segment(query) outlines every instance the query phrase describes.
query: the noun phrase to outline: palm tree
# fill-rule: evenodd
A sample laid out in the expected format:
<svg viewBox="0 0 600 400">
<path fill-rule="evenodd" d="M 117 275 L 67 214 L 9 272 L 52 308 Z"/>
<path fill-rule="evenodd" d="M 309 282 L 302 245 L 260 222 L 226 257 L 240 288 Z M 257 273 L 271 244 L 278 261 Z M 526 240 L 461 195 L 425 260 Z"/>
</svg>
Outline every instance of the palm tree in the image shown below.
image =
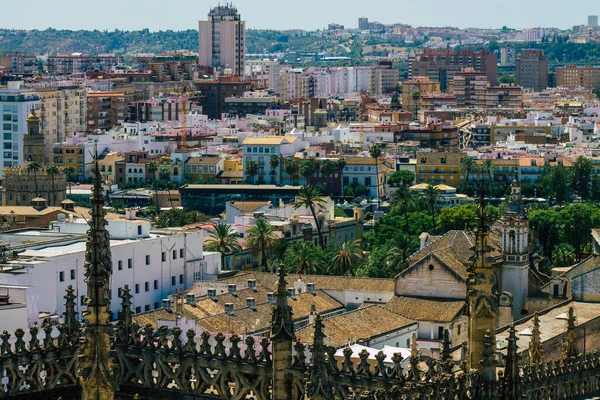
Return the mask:
<svg viewBox="0 0 600 400">
<path fill-rule="evenodd" d="M 397 212 L 404 216 L 405 222 L 405 229 L 407 234 L 411 233 L 410 232 L 410 228 L 408 218 L 409 213 L 417 208 L 417 201 L 413 192 L 409 188 L 405 186 L 400 186 L 393 194 L 392 207 L 393 211 Z"/>
<path fill-rule="evenodd" d="M 263 217 L 260 217 L 256 219 L 255 225 L 250 228 L 247 232 L 247 245 L 253 249 L 257 253 L 261 253 L 261 264 L 265 273 L 267 270 L 267 250 L 273 246 L 277 240 L 276 231 L 275 227 L 270 224 L 267 219 Z"/>
<path fill-rule="evenodd" d="M 257 162 L 253 160 L 250 160 L 246 161 L 246 171 L 247 175 L 250 177 L 250 183 L 254 184 L 254 178 L 258 173 L 259 167 Z"/>
<path fill-rule="evenodd" d="M 293 207 L 295 209 L 302 207 L 308 208 L 311 212 L 315 222 L 317 229 L 319 239 L 319 243 L 323 251 L 325 249 L 321 229 L 320 222 L 317 217 L 315 209 L 318 206 L 322 206 L 326 200 L 321 196 L 321 188 L 311 185 L 305 185 L 301 187 Z"/>
<path fill-rule="evenodd" d="M 429 206 L 431 211 L 432 219 L 433 233 L 436 234 L 435 213 L 435 202 L 443 197 L 439 189 L 429 183 L 422 194 L 424 200 Z"/>
<path fill-rule="evenodd" d="M 68 185 L 69 185 L 69 195 L 72 195 L 71 186 L 71 175 L 75 172 L 75 168 L 74 167 L 69 165 L 63 168 L 63 172 L 66 176 Z"/>
<path fill-rule="evenodd" d="M 322 272 L 324 265 L 322 249 L 314 246 L 313 241 L 302 241 L 300 242 L 296 242 L 287 250 L 285 258 L 285 267 L 288 273 L 307 274 L 317 274 Z"/>
<path fill-rule="evenodd" d="M 329 187 L 329 180 L 334 171 L 335 167 L 335 164 L 330 159 L 326 159 L 321 162 L 320 167 L 320 171 L 323 177 L 325 177 L 327 181 L 323 186 L 328 187 Z"/>
<path fill-rule="evenodd" d="M 420 96 L 420 92 L 417 91 L 412 93 L 412 100 L 414 101 L 415 105 L 415 119 L 419 118 L 418 117 L 419 105 Z"/>
<path fill-rule="evenodd" d="M 155 194 L 155 198 L 157 213 L 157 215 L 160 211 L 159 203 L 158 198 L 158 187 L 155 177 L 156 179 L 156 172 L 158 169 L 158 165 L 154 162 L 149 162 L 147 166 L 147 171 L 152 177 L 151 182 L 152 180 L 152 185 L 154 188 Z"/>
<path fill-rule="evenodd" d="M 41 168 L 40 164 L 35 161 L 31 161 L 27 166 L 27 170 L 29 174 L 29 172 L 33 172 L 34 176 L 35 194 L 36 197 L 39 196 L 38 186 L 37 181 L 37 173 Z"/>
<path fill-rule="evenodd" d="M 47 167 L 46 172 L 51 178 L 52 184 L 52 196 L 53 198 L 51 202 L 55 207 L 56 205 L 56 196 L 54 192 L 55 188 L 55 178 L 60 172 L 60 171 L 56 165 L 51 165 Z"/>
<path fill-rule="evenodd" d="M 378 211 L 380 211 L 381 207 L 380 195 L 379 190 L 380 186 L 379 181 L 378 160 L 382 153 L 381 147 L 377 144 L 374 144 L 370 149 L 369 151 L 371 156 L 375 161 L 376 177 L 376 193 L 378 204 Z"/>
<path fill-rule="evenodd" d="M 205 238 L 204 249 L 207 251 L 215 251 L 221 253 L 221 268 L 225 270 L 225 256 L 242 250 L 241 246 L 238 242 L 233 228 L 229 225 L 225 223 L 217 223 L 209 232 L 209 237 Z"/>
<path fill-rule="evenodd" d="M 340 170 L 341 187 L 341 191 L 342 191 L 341 195 L 344 196 L 344 189 L 343 172 L 345 167 L 347 163 L 345 157 L 342 156 L 338 158 L 337 162 L 337 166 Z"/>
<path fill-rule="evenodd" d="M 285 255 L 289 247 L 289 241 L 285 237 L 280 239 L 276 240 L 271 249 L 271 253 L 268 261 L 270 265 L 278 266 L 285 263 Z"/>
<path fill-rule="evenodd" d="M 271 183 L 275 185 L 275 180 L 276 170 L 279 166 L 280 164 L 280 160 L 279 155 L 275 154 L 274 154 L 270 156 L 269 162 L 271 173 Z"/>
<path fill-rule="evenodd" d="M 357 239 L 341 243 L 337 243 L 330 249 L 329 254 L 331 258 L 331 266 L 333 270 L 332 272 L 336 275 L 342 276 L 349 272 L 353 274 L 360 263 L 363 259 L 363 253 L 358 243 L 359 243 Z"/>
<path fill-rule="evenodd" d="M 292 181 L 293 185 L 297 185 L 297 179 L 298 169 L 299 171 L 298 165 L 295 159 L 293 158 L 289 158 L 285 160 L 284 165 L 284 169 Z"/>
<path fill-rule="evenodd" d="M 483 162 L 482 168 L 483 170 L 486 174 L 489 180 L 490 191 L 490 195 L 491 193 L 493 179 L 493 175 L 496 169 L 496 168 L 493 163 L 493 159 L 485 159 Z"/>
<path fill-rule="evenodd" d="M 464 188 L 466 188 L 468 180 L 471 174 L 475 173 L 477 169 L 477 165 L 475 160 L 470 157 L 466 157 L 460 160 L 460 173 L 465 175 Z"/>
<path fill-rule="evenodd" d="M 393 246 L 388 249 L 386 253 L 385 261 L 388 265 L 397 266 L 401 266 L 398 269 L 399 272 L 403 270 L 406 266 L 406 261 L 408 257 L 408 253 L 410 246 L 410 235 L 402 233 L 398 238 L 397 242 Z"/>
<path fill-rule="evenodd" d="M 299 168 L 300 175 L 306 180 L 306 185 L 310 184 L 310 180 L 313 176 L 315 171 L 315 167 L 314 163 L 310 160 L 305 160 L 300 163 Z"/>
</svg>

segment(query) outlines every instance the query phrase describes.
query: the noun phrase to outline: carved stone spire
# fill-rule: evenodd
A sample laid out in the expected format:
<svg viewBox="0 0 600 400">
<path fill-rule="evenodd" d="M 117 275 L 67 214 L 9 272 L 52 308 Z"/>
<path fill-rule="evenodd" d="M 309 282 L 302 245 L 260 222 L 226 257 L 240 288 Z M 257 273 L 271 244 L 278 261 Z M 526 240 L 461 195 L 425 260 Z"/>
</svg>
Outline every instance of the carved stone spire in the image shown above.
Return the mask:
<svg viewBox="0 0 600 400">
<path fill-rule="evenodd" d="M 75 302 L 76 297 L 72 285 L 69 285 L 66 291 L 66 295 L 64 296 L 65 302 L 65 310 L 64 319 L 65 331 L 68 341 L 70 345 L 75 345 L 79 338 L 80 328 L 80 324 L 77 318 L 75 308 L 76 303 Z"/>
<path fill-rule="evenodd" d="M 543 349 L 540 335 L 539 324 L 539 317 L 537 312 L 534 313 L 532 333 L 528 351 L 529 355 L 529 366 L 538 365 L 543 362 Z"/>
<path fill-rule="evenodd" d="M 327 399 L 331 398 L 330 391 L 327 384 L 327 372 L 325 354 L 326 356 L 326 346 L 324 340 L 326 336 L 323 330 L 324 326 L 322 317 L 319 313 L 316 317 L 314 325 L 314 332 L 312 350 L 312 357 L 310 367 L 310 371 L 309 382 L 310 392 L 306 393 L 306 399 Z"/>
<path fill-rule="evenodd" d="M 567 331 L 564 337 L 563 342 L 563 357 L 569 359 L 573 357 L 577 357 L 579 354 L 576 343 L 575 335 L 576 323 L 576 319 L 573 307 L 570 307 L 568 312 L 567 327 Z"/>
<path fill-rule="evenodd" d="M 517 343 L 518 339 L 516 335 L 517 334 L 513 323 L 509 329 L 507 352 L 505 357 L 504 380 L 502 388 L 502 399 L 507 400 L 517 399 L 521 398 L 521 379 L 520 377 L 518 347 Z"/>
<path fill-rule="evenodd" d="M 118 314 L 117 332 L 117 336 L 118 342 L 125 344 L 129 343 L 132 333 L 132 324 L 133 324 L 131 307 L 132 303 L 131 300 L 133 296 L 131 295 L 131 291 L 128 285 L 124 285 L 121 297 L 122 301 L 121 303 L 122 307 Z"/>
<path fill-rule="evenodd" d="M 288 303 L 284 268 L 280 266 L 278 288 L 276 296 L 276 303 L 273 309 L 270 335 L 272 347 L 273 369 L 273 400 L 286 400 L 290 398 L 291 389 L 290 378 L 286 372 L 292 362 L 292 346 L 295 339 L 294 327 L 291 308 Z"/>
<path fill-rule="evenodd" d="M 116 387 L 116 380 L 112 377 L 113 361 L 110 342 L 112 331 L 110 320 L 109 281 L 112 270 L 109 233 L 106 228 L 106 224 L 104 207 L 105 199 L 103 193 L 97 155 L 96 153 L 95 164 L 93 193 L 91 198 L 92 204 L 90 226 L 88 233 L 84 266 L 84 274 L 87 287 L 86 309 L 81 315 L 88 321 L 83 333 L 83 339 L 79 354 L 77 374 L 82 388 L 82 400 L 113 400 Z"/>
<path fill-rule="evenodd" d="M 468 318 L 468 368 L 473 369 L 480 369 L 484 349 L 483 345 L 486 339 L 486 332 L 490 333 L 492 346 L 495 347 L 495 331 L 499 312 L 497 283 L 493 268 L 493 261 L 490 256 L 490 247 L 488 243 L 488 223 L 486 215 L 486 207 L 483 182 L 478 207 L 478 225 L 475 231 L 476 241 L 473 249 L 474 253 L 472 257 L 473 264 L 469 267 L 469 277 L 467 283 L 467 296 L 466 301 Z"/>
<path fill-rule="evenodd" d="M 482 360 L 480 362 L 480 370 L 482 382 L 482 399 L 492 399 L 497 395 L 496 378 L 496 366 L 497 364 L 495 356 L 495 336 L 489 329 L 485 334 L 483 344 Z"/>
</svg>

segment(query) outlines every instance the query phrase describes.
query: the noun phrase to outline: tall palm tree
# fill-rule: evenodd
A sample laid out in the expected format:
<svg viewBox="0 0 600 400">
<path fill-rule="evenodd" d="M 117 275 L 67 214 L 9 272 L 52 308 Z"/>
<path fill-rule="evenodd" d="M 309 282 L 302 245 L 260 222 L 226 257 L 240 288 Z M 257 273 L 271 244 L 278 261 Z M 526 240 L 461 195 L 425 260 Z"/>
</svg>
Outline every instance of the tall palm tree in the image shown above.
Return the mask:
<svg viewBox="0 0 600 400">
<path fill-rule="evenodd" d="M 242 250 L 241 246 L 238 242 L 233 228 L 229 225 L 225 223 L 218 223 L 209 231 L 209 235 L 204 242 L 204 249 L 207 251 L 215 251 L 221 253 L 221 268 L 225 269 L 225 257 L 230 254 L 238 252 Z"/>
<path fill-rule="evenodd" d="M 282 238 L 275 241 L 275 242 L 271 248 L 270 254 L 268 262 L 273 266 L 278 266 L 285 263 L 285 256 L 287 251 L 289 247 L 289 242 L 287 238 Z"/>
<path fill-rule="evenodd" d="M 313 185 L 305 185 L 301 187 L 301 188 L 296 198 L 296 202 L 294 203 L 293 208 L 296 209 L 303 207 L 307 208 L 310 210 L 315 222 L 317 229 L 319 239 L 319 243 L 323 251 L 325 248 L 323 240 L 320 222 L 317 217 L 315 210 L 317 206 L 322 206 L 326 200 L 321 195 L 321 189 Z"/>
<path fill-rule="evenodd" d="M 294 158 L 289 158 L 285 160 L 284 165 L 284 169 L 292 181 L 293 185 L 297 185 L 297 175 L 299 170 L 298 165 L 298 164 Z"/>
<path fill-rule="evenodd" d="M 432 219 L 433 233 L 436 234 L 435 213 L 435 202 L 443 197 L 439 189 L 429 183 L 422 194 L 424 200 L 430 208 Z"/>
<path fill-rule="evenodd" d="M 342 156 L 338 158 L 337 162 L 337 166 L 340 170 L 341 188 L 341 193 L 343 197 L 344 195 L 344 184 L 343 175 L 344 169 L 347 164 L 345 157 Z"/>
<path fill-rule="evenodd" d="M 410 235 L 402 233 L 398 238 L 394 245 L 388 249 L 386 253 L 385 262 L 389 265 L 396 266 L 400 267 L 396 269 L 400 272 L 406 267 L 406 261 L 408 257 L 408 253 L 410 246 Z"/>
<path fill-rule="evenodd" d="M 41 168 L 40 164 L 35 161 L 31 161 L 27 166 L 27 170 L 29 174 L 29 172 L 33 172 L 34 176 L 35 194 L 36 197 L 39 196 L 38 186 L 37 179 L 37 173 Z"/>
<path fill-rule="evenodd" d="M 397 190 L 393 192 L 392 205 L 392 210 L 404 216 L 405 222 L 405 230 L 407 234 L 410 233 L 410 228 L 408 218 L 409 213 L 417 208 L 417 201 L 414 194 L 408 187 L 404 186 L 400 186 Z"/>
<path fill-rule="evenodd" d="M 415 106 L 415 119 L 419 118 L 418 117 L 419 105 L 420 96 L 420 92 L 416 91 L 418 92 L 413 92 L 411 97 L 414 102 Z"/>
<path fill-rule="evenodd" d="M 248 229 L 247 234 L 247 245 L 253 249 L 257 253 L 261 253 L 261 264 L 263 271 L 267 272 L 267 251 L 274 245 L 277 240 L 276 231 L 275 227 L 270 224 L 266 218 L 262 217 L 256 219 L 255 225 Z"/>
<path fill-rule="evenodd" d="M 60 172 L 59 168 L 55 165 L 51 165 L 47 167 L 46 172 L 51 178 L 52 186 L 52 198 L 51 202 L 55 207 L 56 205 L 56 197 L 54 192 L 55 188 L 55 178 Z"/>
<path fill-rule="evenodd" d="M 477 169 L 477 165 L 475 160 L 470 157 L 466 157 L 460 160 L 460 173 L 465 175 L 464 188 L 462 189 L 466 188 L 468 180 L 471 174 L 475 173 Z"/>
<path fill-rule="evenodd" d="M 330 248 L 329 255 L 331 258 L 331 266 L 333 270 L 332 273 L 336 275 L 344 275 L 349 272 L 353 274 L 360 263 L 363 259 L 363 253 L 361 248 L 360 248 L 358 240 L 353 240 L 342 243 L 337 243 Z"/>
<path fill-rule="evenodd" d="M 371 156 L 375 161 L 376 179 L 376 193 L 378 204 L 378 211 L 380 211 L 381 207 L 381 202 L 379 189 L 380 189 L 379 179 L 378 160 L 382 153 L 382 149 L 381 148 L 378 144 L 374 144 L 370 149 L 369 151 Z"/>
<path fill-rule="evenodd" d="M 314 246 L 313 241 L 302 241 L 300 242 L 296 242 L 287 250 L 285 258 L 285 267 L 288 273 L 307 274 L 317 274 L 322 272 L 324 267 L 323 252 L 320 248 Z"/>
<path fill-rule="evenodd" d="M 254 178 L 258 173 L 259 167 L 257 162 L 253 160 L 248 160 L 245 166 L 247 175 L 250 176 L 250 183 L 254 184 Z"/>
<path fill-rule="evenodd" d="M 496 168 L 493 163 L 493 159 L 485 159 L 482 166 L 483 172 L 487 175 L 489 182 L 490 189 L 492 189 L 493 179 L 493 175 L 496 169 Z"/>
<path fill-rule="evenodd" d="M 315 165 L 312 160 L 305 160 L 300 163 L 299 168 L 300 175 L 306 180 L 306 185 L 310 184 L 310 180 L 313 176 L 315 171 Z"/>
<path fill-rule="evenodd" d="M 75 168 L 74 167 L 69 165 L 63 168 L 63 173 L 66 175 L 67 181 L 69 188 L 69 195 L 72 195 L 71 186 L 71 175 L 75 172 Z"/>
<path fill-rule="evenodd" d="M 269 161 L 271 176 L 271 183 L 275 185 L 275 181 L 276 169 L 279 167 L 280 163 L 280 159 L 279 155 L 275 154 L 273 154 L 272 156 L 271 154 Z"/>
<path fill-rule="evenodd" d="M 153 161 L 153 162 L 148 163 L 147 167 L 147 171 L 152 177 L 151 181 L 155 192 L 155 197 L 157 215 L 160 211 L 160 208 L 158 198 L 158 185 L 156 179 L 156 173 L 158 169 L 158 167 L 157 163 Z"/>
</svg>

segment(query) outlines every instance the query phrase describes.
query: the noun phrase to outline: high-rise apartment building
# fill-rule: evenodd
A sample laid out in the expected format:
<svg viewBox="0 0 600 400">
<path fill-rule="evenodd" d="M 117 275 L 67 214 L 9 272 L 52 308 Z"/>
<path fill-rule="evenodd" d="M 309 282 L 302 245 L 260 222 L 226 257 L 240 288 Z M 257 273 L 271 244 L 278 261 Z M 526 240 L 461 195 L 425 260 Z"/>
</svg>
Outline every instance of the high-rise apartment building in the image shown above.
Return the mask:
<svg viewBox="0 0 600 400">
<path fill-rule="evenodd" d="M 500 64 L 503 65 L 513 65 L 515 62 L 515 49 L 511 47 L 502 47 L 500 50 Z"/>
<path fill-rule="evenodd" d="M 21 52 L 13 52 L 0 57 L 0 66 L 5 67 L 5 72 L 9 72 L 14 74 L 23 75 L 34 75 L 39 73 L 37 57 L 32 55 L 27 55 Z"/>
<path fill-rule="evenodd" d="M 100 54 L 96 56 L 92 56 L 82 53 L 73 53 L 71 54 L 60 54 L 48 57 L 47 64 L 48 73 L 55 75 L 69 75 L 89 71 L 110 71 L 112 67 L 116 66 L 123 62 L 123 57 L 117 56 L 113 54 Z"/>
<path fill-rule="evenodd" d="M 455 73 L 452 83 L 452 92 L 456 97 L 458 107 L 473 108 L 485 108 L 488 82 L 486 73 L 480 72 L 476 72 L 471 69 L 468 71 Z"/>
<path fill-rule="evenodd" d="M 360 17 L 358 20 L 358 26 L 359 30 L 369 30 L 369 21 L 367 17 Z"/>
<path fill-rule="evenodd" d="M 426 49 L 421 53 L 416 55 L 414 59 L 409 58 L 409 63 L 408 70 L 410 79 L 414 76 L 426 76 L 439 82 L 442 91 L 447 91 L 448 83 L 454 79 L 454 74 L 461 71 L 466 68 L 472 68 L 477 72 L 485 72 L 488 80 L 492 86 L 497 84 L 497 56 L 489 51 L 483 50 L 476 52 L 469 50 L 464 50 L 461 52 L 446 49 L 442 50 L 430 49 Z"/>
<path fill-rule="evenodd" d="M 589 15 L 588 18 L 588 26 L 591 27 L 597 27 L 598 25 L 598 15 Z"/>
<path fill-rule="evenodd" d="M 239 76 L 244 75 L 245 55 L 245 22 L 241 20 L 241 17 L 236 8 L 228 4 L 224 6 L 218 6 L 212 9 L 208 15 L 208 21 L 199 21 L 199 64 L 205 66 L 211 66 L 223 69 L 230 68 L 233 74 Z"/>
<path fill-rule="evenodd" d="M 517 85 L 527 88 L 531 88 L 537 91 L 545 89 L 548 85 L 548 59 L 543 50 L 529 49 L 525 50 L 522 50 L 516 61 L 516 81 Z"/>
<path fill-rule="evenodd" d="M 578 88 L 580 87 L 592 90 L 600 89 L 600 67 L 586 66 L 567 65 L 564 67 L 558 67 L 556 70 L 556 83 L 558 87 Z"/>
</svg>

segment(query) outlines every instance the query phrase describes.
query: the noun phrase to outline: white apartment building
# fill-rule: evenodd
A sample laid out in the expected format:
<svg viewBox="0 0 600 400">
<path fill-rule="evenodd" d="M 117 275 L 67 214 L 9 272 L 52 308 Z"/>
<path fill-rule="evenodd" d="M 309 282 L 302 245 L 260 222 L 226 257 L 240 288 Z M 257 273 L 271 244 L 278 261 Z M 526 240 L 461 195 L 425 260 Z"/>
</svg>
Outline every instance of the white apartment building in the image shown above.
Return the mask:
<svg viewBox="0 0 600 400">
<path fill-rule="evenodd" d="M 248 181 L 251 177 L 247 173 L 246 165 L 251 161 L 255 161 L 258 165 L 259 169 L 257 175 L 253 177 L 255 182 L 263 182 L 278 185 L 282 185 L 282 173 L 284 166 L 285 159 L 293 157 L 298 152 L 303 151 L 306 147 L 304 142 L 300 138 L 293 136 L 288 135 L 284 136 L 265 136 L 261 137 L 257 136 L 247 137 L 242 144 L 243 152 L 244 180 Z M 271 169 L 270 164 L 270 159 L 273 154 L 279 156 L 279 164 L 275 169 Z"/>
<path fill-rule="evenodd" d="M 115 319 L 120 306 L 119 295 L 125 285 L 129 285 L 133 298 L 133 310 L 137 313 L 160 308 L 162 299 L 178 290 L 182 291 L 192 286 L 195 280 L 215 278 L 220 270 L 220 253 L 203 253 L 203 232 L 199 230 L 166 230 L 150 232 L 150 224 L 146 220 L 122 220 L 109 220 L 108 230 L 112 234 L 110 243 L 113 268 L 110 285 L 111 310 Z M 80 311 L 87 292 L 87 286 L 83 275 L 86 244 L 84 234 L 73 240 L 72 234 L 69 242 L 50 244 L 46 246 L 42 243 L 19 254 L 18 258 L 3 265 L 4 275 L 0 276 L 0 284 L 8 284 L 28 286 L 32 287 L 33 295 L 28 306 L 41 312 L 61 315 L 65 310 L 63 297 L 69 284 L 74 288 L 77 299 L 77 311 Z M 58 221 L 55 226 L 58 233 L 81 233 L 89 228 L 84 220 Z M 22 235 L 40 236 L 38 231 L 22 232 Z"/>
</svg>

